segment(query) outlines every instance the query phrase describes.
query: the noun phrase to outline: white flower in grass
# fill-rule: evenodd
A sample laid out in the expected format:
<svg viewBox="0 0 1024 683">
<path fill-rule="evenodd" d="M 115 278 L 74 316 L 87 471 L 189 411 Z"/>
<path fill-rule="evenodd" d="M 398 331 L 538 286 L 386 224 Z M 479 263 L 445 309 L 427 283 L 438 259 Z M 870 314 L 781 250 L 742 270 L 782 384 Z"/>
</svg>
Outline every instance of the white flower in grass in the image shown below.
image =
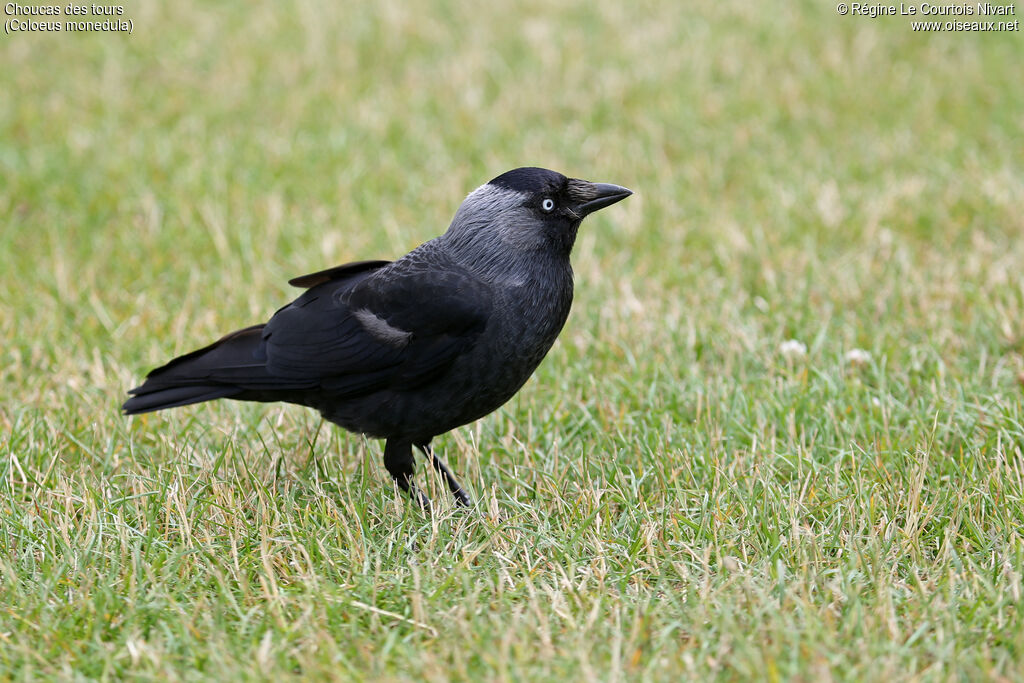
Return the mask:
<svg viewBox="0 0 1024 683">
<path fill-rule="evenodd" d="M 795 339 L 790 339 L 780 343 L 778 350 L 780 354 L 787 358 L 797 358 L 805 356 L 807 352 L 807 348 L 805 344 Z"/>
<path fill-rule="evenodd" d="M 866 365 L 871 361 L 871 354 L 866 350 L 855 348 L 845 353 L 845 361 L 852 366 L 859 367 Z"/>
</svg>

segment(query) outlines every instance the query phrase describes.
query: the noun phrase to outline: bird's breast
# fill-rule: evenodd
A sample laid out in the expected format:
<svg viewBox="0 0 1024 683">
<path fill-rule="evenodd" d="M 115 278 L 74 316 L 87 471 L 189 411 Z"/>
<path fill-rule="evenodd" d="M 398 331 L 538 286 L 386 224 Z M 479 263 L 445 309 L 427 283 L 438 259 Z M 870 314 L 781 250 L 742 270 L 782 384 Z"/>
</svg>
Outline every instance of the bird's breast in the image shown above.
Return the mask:
<svg viewBox="0 0 1024 683">
<path fill-rule="evenodd" d="M 493 314 L 498 339 L 502 340 L 506 352 L 510 357 L 520 359 L 528 376 L 549 350 L 566 322 L 571 307 L 573 292 L 571 273 L 566 278 L 528 278 L 521 283 L 504 289 L 502 295 L 497 298 L 496 309 Z"/>
</svg>

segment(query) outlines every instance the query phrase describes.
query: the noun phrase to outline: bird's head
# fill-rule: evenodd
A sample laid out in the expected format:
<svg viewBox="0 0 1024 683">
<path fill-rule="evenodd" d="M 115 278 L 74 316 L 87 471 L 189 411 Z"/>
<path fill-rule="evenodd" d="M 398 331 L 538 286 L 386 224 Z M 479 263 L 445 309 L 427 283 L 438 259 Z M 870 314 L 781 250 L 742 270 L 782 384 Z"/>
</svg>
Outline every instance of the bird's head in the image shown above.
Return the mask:
<svg viewBox="0 0 1024 683">
<path fill-rule="evenodd" d="M 633 192 L 621 186 L 569 178 L 557 172 L 535 167 L 525 167 L 505 172 L 469 194 L 458 210 L 443 239 L 469 259 L 490 262 L 496 259 L 514 261 L 539 253 L 567 259 L 574 243 L 579 225 L 587 215 L 628 197 Z"/>
</svg>

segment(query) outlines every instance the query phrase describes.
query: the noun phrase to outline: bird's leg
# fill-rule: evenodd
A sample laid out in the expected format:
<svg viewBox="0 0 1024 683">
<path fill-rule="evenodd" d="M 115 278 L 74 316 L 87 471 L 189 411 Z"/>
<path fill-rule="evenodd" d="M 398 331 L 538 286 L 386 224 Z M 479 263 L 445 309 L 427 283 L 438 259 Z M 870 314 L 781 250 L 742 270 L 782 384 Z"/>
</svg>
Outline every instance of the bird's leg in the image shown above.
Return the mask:
<svg viewBox="0 0 1024 683">
<path fill-rule="evenodd" d="M 457 504 L 466 507 L 472 507 L 472 499 L 465 491 L 445 464 L 434 452 L 428 443 L 417 444 L 417 446 L 429 460 L 431 464 L 444 478 L 449 488 L 456 500 Z"/>
<path fill-rule="evenodd" d="M 430 510 L 430 500 L 415 484 L 412 480 L 415 467 L 411 444 L 407 442 L 397 442 L 389 438 L 385 443 L 384 456 L 384 463 L 386 468 L 399 488 L 405 492 L 425 510 Z"/>
</svg>

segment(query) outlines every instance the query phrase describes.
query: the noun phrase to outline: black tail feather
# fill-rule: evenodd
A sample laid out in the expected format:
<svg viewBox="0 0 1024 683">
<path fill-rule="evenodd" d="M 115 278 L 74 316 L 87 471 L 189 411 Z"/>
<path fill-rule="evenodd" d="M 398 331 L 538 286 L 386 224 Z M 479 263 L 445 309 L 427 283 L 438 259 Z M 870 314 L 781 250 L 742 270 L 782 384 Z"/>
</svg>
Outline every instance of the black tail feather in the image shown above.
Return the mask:
<svg viewBox="0 0 1024 683">
<path fill-rule="evenodd" d="M 132 415 L 222 398 L 238 396 L 254 386 L 266 382 L 265 357 L 262 350 L 262 325 L 257 325 L 231 333 L 211 345 L 176 358 L 149 373 L 143 384 L 129 391 L 131 397 L 122 406 L 125 414 Z"/>
<path fill-rule="evenodd" d="M 122 407 L 125 415 L 133 415 L 208 401 L 220 398 L 227 398 L 242 392 L 242 388 L 205 385 L 176 387 L 160 390 L 135 396 L 127 400 Z"/>
</svg>

